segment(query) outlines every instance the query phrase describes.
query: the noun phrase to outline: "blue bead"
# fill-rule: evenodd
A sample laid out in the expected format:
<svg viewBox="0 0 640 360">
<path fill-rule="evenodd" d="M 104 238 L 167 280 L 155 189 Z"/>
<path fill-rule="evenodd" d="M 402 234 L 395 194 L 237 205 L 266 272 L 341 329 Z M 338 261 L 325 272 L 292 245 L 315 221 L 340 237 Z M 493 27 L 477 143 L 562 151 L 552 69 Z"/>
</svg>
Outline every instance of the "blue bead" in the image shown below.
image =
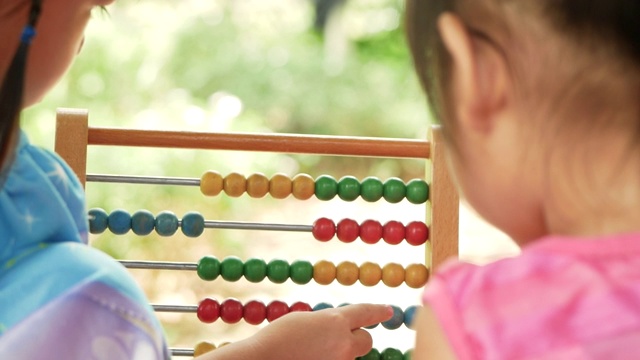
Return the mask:
<svg viewBox="0 0 640 360">
<path fill-rule="evenodd" d="M 124 210 L 119 209 L 111 212 L 108 217 L 108 227 L 111 232 L 117 235 L 122 235 L 127 233 L 131 228 L 131 216 L 128 212 Z"/>
<path fill-rule="evenodd" d="M 93 208 L 88 211 L 89 223 L 89 229 L 90 233 L 95 234 L 100 234 L 104 232 L 108 227 L 108 215 L 104 209 L 98 208 Z"/>
<path fill-rule="evenodd" d="M 382 326 L 387 329 L 392 330 L 398 329 L 403 323 L 404 321 L 404 315 L 403 311 L 399 307 L 395 306 L 392 305 L 393 313 L 393 315 L 389 320 L 382 322 Z"/>
<path fill-rule="evenodd" d="M 183 217 L 181 223 L 181 227 L 182 231 L 186 236 L 191 237 L 197 237 L 201 235 L 204 231 L 205 226 L 204 221 L 204 217 L 200 213 L 194 212 L 187 212 Z"/>
<path fill-rule="evenodd" d="M 312 308 L 313 311 L 317 311 L 327 309 L 333 308 L 333 305 L 332 305 L 328 303 L 322 302 L 323 303 L 319 303 Z"/>
<path fill-rule="evenodd" d="M 417 307 L 418 306 L 409 306 L 406 310 L 405 308 L 404 317 L 404 323 L 407 328 L 411 328 L 412 330 L 413 321 Z"/>
<path fill-rule="evenodd" d="M 155 226 L 155 222 L 154 215 L 150 212 L 146 210 L 139 210 L 132 215 L 131 222 L 131 227 L 133 232 L 137 235 L 149 235 L 153 231 Z"/>
<path fill-rule="evenodd" d="M 174 235 L 178 228 L 178 218 L 173 212 L 169 211 L 162 211 L 156 216 L 155 223 L 155 228 L 157 233 L 162 236 L 169 236 Z"/>
</svg>

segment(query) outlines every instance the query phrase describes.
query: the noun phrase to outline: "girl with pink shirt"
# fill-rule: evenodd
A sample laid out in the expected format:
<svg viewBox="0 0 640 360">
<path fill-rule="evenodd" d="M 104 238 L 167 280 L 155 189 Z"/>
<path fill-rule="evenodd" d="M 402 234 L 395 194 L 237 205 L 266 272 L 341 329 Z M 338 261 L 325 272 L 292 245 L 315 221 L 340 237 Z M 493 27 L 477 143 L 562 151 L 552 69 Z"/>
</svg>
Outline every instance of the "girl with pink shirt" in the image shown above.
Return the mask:
<svg viewBox="0 0 640 360">
<path fill-rule="evenodd" d="M 453 261 L 441 267 L 424 290 L 424 308 L 416 317 L 417 337 L 414 359 L 632 359 L 640 357 L 640 148 L 640 1 L 628 0 L 408 0 L 407 29 L 415 66 L 436 118 L 440 120 L 449 149 L 450 165 L 464 199 L 485 219 L 506 233 L 522 248 L 521 255 L 482 266 Z"/>
</svg>

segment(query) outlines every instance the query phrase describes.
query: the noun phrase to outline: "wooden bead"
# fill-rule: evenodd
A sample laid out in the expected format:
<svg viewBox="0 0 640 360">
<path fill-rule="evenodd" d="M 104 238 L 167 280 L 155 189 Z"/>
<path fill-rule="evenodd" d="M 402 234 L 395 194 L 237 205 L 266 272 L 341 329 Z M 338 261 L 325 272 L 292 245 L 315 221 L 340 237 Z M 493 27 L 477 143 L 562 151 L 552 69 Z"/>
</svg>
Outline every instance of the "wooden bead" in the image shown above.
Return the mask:
<svg viewBox="0 0 640 360">
<path fill-rule="evenodd" d="M 382 280 L 384 284 L 390 287 L 398 287 L 404 282 L 405 278 L 405 271 L 403 267 L 399 264 L 395 263 L 390 263 L 385 265 L 382 269 Z"/>
<path fill-rule="evenodd" d="M 314 280 L 319 284 L 323 285 L 327 285 L 333 282 L 336 278 L 336 271 L 337 273 L 336 266 L 332 263 L 326 260 L 322 260 L 317 262 L 314 266 L 313 275 Z"/>
<path fill-rule="evenodd" d="M 429 272 L 427 268 L 422 264 L 412 264 L 406 267 L 405 274 L 405 281 L 408 286 L 412 288 L 420 288 L 424 286 L 427 282 L 429 276 Z"/>
<path fill-rule="evenodd" d="M 295 198 L 301 200 L 306 200 L 311 198 L 315 193 L 315 184 L 314 180 L 310 175 L 306 174 L 298 174 L 293 178 L 292 183 L 292 193 Z"/>
<path fill-rule="evenodd" d="M 225 193 L 229 196 L 234 197 L 238 197 L 242 195 L 247 189 L 246 184 L 246 179 L 243 175 L 236 173 L 230 173 L 224 178 L 223 182 L 223 186 Z"/>
<path fill-rule="evenodd" d="M 292 192 L 292 180 L 287 176 L 283 174 L 274 174 L 269 182 L 269 192 L 272 197 L 278 199 L 283 199 L 289 196 Z"/>
<path fill-rule="evenodd" d="M 366 286 L 374 286 L 379 283 L 382 277 L 382 271 L 379 265 L 371 262 L 365 262 L 360 266 L 359 275 L 359 279 L 362 284 Z"/>
<path fill-rule="evenodd" d="M 246 191 L 249 196 L 253 198 L 261 198 L 265 196 L 265 195 L 269 193 L 269 179 L 264 175 L 260 173 L 256 173 L 251 175 L 247 179 Z"/>
<path fill-rule="evenodd" d="M 200 342 L 195 346 L 194 351 L 194 357 L 200 356 L 205 354 L 216 349 L 216 347 L 214 344 L 207 342 Z"/>
<path fill-rule="evenodd" d="M 206 171 L 202 176 L 200 182 L 200 189 L 203 195 L 208 196 L 217 196 L 223 189 L 223 178 L 220 173 L 213 171 Z"/>
<path fill-rule="evenodd" d="M 339 283 L 346 286 L 353 285 L 359 278 L 359 267 L 354 263 L 349 261 L 346 261 L 339 263 L 336 269 L 336 278 Z"/>
</svg>

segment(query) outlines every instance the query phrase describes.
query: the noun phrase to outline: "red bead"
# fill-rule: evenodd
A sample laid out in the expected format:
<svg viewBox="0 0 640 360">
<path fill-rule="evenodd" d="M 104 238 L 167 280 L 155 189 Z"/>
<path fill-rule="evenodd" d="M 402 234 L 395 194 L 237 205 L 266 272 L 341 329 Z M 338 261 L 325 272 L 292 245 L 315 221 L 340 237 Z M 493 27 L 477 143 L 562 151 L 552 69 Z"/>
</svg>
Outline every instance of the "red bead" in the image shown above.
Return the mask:
<svg viewBox="0 0 640 360">
<path fill-rule="evenodd" d="M 208 298 L 204 298 L 199 304 L 197 310 L 197 316 L 199 320 L 205 323 L 213 323 L 219 318 L 220 314 L 220 307 L 219 303 L 215 300 Z"/>
<path fill-rule="evenodd" d="M 405 228 L 403 224 L 397 221 L 388 221 L 383 227 L 383 238 L 385 242 L 392 245 L 396 245 L 402 242 L 405 237 Z"/>
<path fill-rule="evenodd" d="M 427 240 L 429 236 L 429 230 L 424 222 L 415 221 L 410 223 L 406 226 L 405 235 L 406 241 L 410 244 L 416 246 L 424 244 Z"/>
<path fill-rule="evenodd" d="M 244 311 L 243 316 L 246 322 L 253 325 L 258 325 L 262 323 L 266 318 L 266 305 L 259 301 L 254 300 L 247 303 L 244 307 Z"/>
<path fill-rule="evenodd" d="M 221 304 L 220 309 L 220 317 L 225 323 L 232 324 L 239 322 L 243 317 L 243 305 L 236 299 L 231 298 L 226 300 Z"/>
<path fill-rule="evenodd" d="M 313 235 L 317 240 L 322 241 L 329 241 L 334 237 L 336 230 L 335 224 L 332 220 L 325 218 L 319 218 L 314 222 L 312 231 Z"/>
<path fill-rule="evenodd" d="M 292 312 L 297 311 L 308 312 L 312 311 L 312 307 L 308 304 L 303 302 L 296 302 L 290 306 L 289 311 Z"/>
<path fill-rule="evenodd" d="M 338 223 L 337 228 L 337 236 L 340 241 L 347 243 L 353 242 L 354 240 L 358 238 L 360 230 L 359 231 L 359 226 L 357 222 L 351 219 L 343 219 Z"/>
<path fill-rule="evenodd" d="M 365 220 L 360 226 L 360 237 L 362 241 L 368 244 L 375 244 L 382 238 L 383 232 L 383 228 L 381 224 L 377 221 L 373 220 Z"/>
<path fill-rule="evenodd" d="M 271 322 L 279 318 L 284 315 L 285 315 L 289 312 L 289 308 L 287 304 L 281 301 L 274 300 L 267 306 L 266 313 L 266 317 L 269 322 Z"/>
</svg>

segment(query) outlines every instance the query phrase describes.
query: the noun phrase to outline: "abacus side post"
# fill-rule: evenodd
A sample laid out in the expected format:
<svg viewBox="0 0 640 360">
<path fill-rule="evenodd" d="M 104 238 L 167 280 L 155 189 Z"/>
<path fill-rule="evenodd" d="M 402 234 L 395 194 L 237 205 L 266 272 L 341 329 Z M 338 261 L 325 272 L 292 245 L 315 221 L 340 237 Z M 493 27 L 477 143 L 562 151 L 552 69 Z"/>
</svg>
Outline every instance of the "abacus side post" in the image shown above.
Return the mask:
<svg viewBox="0 0 640 360">
<path fill-rule="evenodd" d="M 83 109 L 74 109 L 58 108 L 56 116 L 55 152 L 63 158 L 75 173 L 79 179 L 83 187 L 85 186 L 86 178 L 87 148 L 88 144 L 88 111 Z"/>
<path fill-rule="evenodd" d="M 432 209 L 432 217 L 430 233 L 431 251 L 431 261 L 430 268 L 435 269 L 448 258 L 458 256 L 459 227 L 459 198 L 457 190 L 449 173 L 445 152 L 446 150 L 440 127 L 435 126 L 431 128 L 430 136 L 432 169 L 432 178 L 430 192 L 430 198 Z"/>
</svg>

